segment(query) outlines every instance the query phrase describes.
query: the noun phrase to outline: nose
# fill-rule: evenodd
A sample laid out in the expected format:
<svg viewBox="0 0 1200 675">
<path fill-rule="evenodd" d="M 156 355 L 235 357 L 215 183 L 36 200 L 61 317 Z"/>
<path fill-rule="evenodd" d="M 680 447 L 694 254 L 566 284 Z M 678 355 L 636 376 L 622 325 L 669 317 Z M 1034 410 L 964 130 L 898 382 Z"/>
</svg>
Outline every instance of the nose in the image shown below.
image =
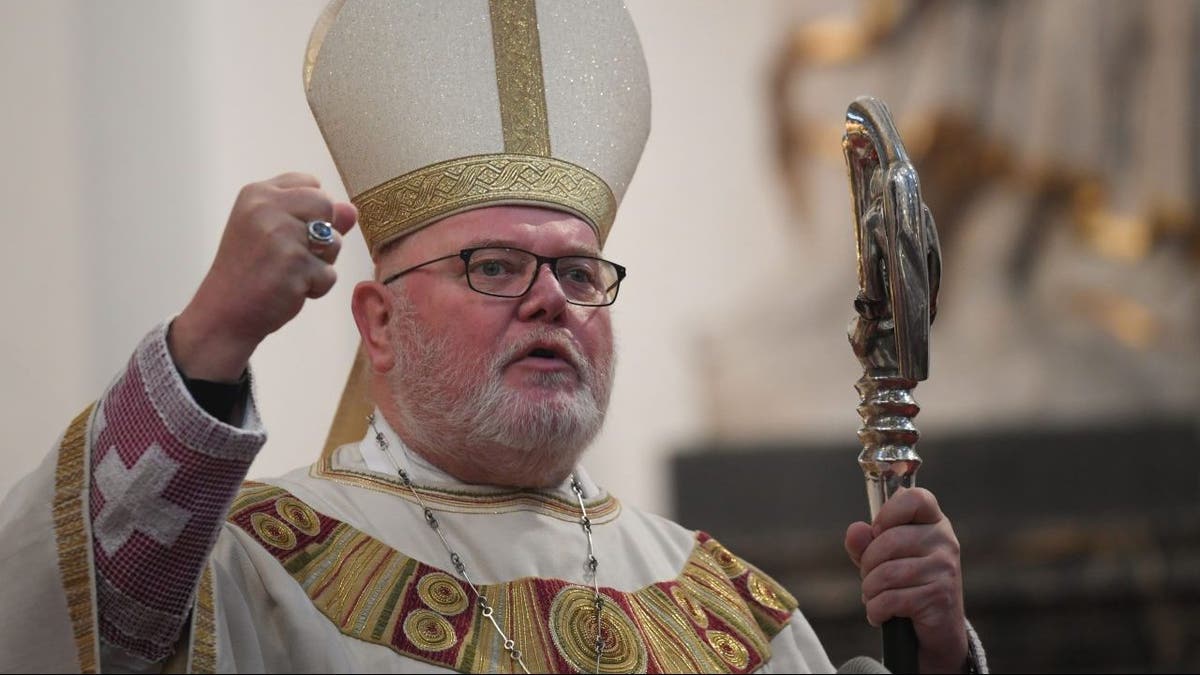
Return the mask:
<svg viewBox="0 0 1200 675">
<path fill-rule="evenodd" d="M 562 318 L 568 304 L 561 285 L 551 269 L 549 262 L 539 264 L 535 275 L 533 284 L 529 290 L 521 299 L 519 310 L 519 317 L 524 320 L 541 320 L 554 323 Z"/>
</svg>

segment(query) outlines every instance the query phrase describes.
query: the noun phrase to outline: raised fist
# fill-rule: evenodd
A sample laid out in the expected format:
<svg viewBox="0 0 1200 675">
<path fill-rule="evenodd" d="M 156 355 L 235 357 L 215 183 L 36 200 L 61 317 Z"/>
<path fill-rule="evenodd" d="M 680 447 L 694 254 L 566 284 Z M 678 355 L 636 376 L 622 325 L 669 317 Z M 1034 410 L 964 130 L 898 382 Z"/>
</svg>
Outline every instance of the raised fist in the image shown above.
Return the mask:
<svg viewBox="0 0 1200 675">
<path fill-rule="evenodd" d="M 336 282 L 334 263 L 341 247 L 341 236 L 354 226 L 358 213 L 352 204 L 332 201 L 314 177 L 299 173 L 287 173 L 266 181 L 247 185 L 239 193 L 228 220 L 214 262 L 189 304 L 172 324 L 169 339 L 170 352 L 181 370 L 187 377 L 218 381 L 236 381 L 245 369 L 252 353 L 261 341 L 296 316 L 307 299 L 322 297 Z M 308 222 L 325 220 L 333 225 L 332 242 L 319 245 L 309 240 Z"/>
</svg>

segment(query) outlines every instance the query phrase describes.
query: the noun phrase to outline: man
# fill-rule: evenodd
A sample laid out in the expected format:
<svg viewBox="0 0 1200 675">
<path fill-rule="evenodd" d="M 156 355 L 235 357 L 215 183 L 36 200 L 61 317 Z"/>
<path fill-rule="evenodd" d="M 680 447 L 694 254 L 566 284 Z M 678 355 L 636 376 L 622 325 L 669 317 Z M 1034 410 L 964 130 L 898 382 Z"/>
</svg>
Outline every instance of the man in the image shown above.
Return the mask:
<svg viewBox="0 0 1200 675">
<path fill-rule="evenodd" d="M 304 74 L 310 102 L 355 204 L 334 203 L 311 177 L 293 172 L 244 188 L 233 206 L 216 258 L 189 305 L 173 320 L 150 332 L 108 392 L 71 424 L 47 462 L 9 497 L 0 562 L 7 578 L 28 581 L 0 589 L 0 603 L 22 622 L 5 624 L 0 639 L 6 669 L 206 670 L 604 672 L 799 672 L 833 668 L 788 592 L 707 535 L 621 505 L 588 477 L 577 461 L 601 426 L 612 382 L 613 344 L 608 306 L 615 301 L 625 269 L 602 258 L 602 246 L 649 129 L 645 65 L 629 17 L 616 3 L 577 5 L 498 0 L 490 3 L 332 3 L 314 31 Z M 264 437 L 249 384 L 248 361 L 260 342 L 333 286 L 341 238 L 358 220 L 376 261 L 375 279 L 356 285 L 351 308 L 361 335 L 373 410 L 363 439 L 329 448 L 315 464 L 266 483 L 241 483 Z M 856 523 L 847 533 L 847 550 L 861 570 L 869 620 L 910 616 L 917 630 L 923 671 L 958 671 L 971 665 L 954 531 L 929 493 L 914 489 L 892 499 L 874 524 Z"/>
</svg>

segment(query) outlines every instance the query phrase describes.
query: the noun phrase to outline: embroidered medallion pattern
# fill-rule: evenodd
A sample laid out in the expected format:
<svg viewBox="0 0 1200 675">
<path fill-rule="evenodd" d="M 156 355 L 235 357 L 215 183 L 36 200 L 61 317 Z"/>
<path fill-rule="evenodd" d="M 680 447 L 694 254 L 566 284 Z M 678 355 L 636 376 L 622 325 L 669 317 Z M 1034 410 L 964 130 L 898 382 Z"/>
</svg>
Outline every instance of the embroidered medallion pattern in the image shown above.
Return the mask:
<svg viewBox="0 0 1200 675">
<path fill-rule="evenodd" d="M 319 513 L 279 487 L 250 482 L 234 502 L 229 519 L 271 552 L 311 598 L 315 606 L 347 636 L 389 647 L 399 654 L 463 672 L 518 672 L 518 665 L 507 656 L 497 632 L 483 616 L 467 585 L 446 572 L 410 558 L 347 524 Z M 797 603 L 786 590 L 703 533 L 698 533 L 692 553 L 677 579 L 652 584 L 631 593 L 601 587 L 605 599 L 600 666 L 602 672 L 753 672 L 770 658 L 769 640 L 785 628 Z M 594 648 L 597 629 L 591 588 L 556 579 L 526 578 L 479 587 L 509 635 L 521 635 L 522 659 L 533 672 L 592 672 L 596 665 Z"/>
</svg>

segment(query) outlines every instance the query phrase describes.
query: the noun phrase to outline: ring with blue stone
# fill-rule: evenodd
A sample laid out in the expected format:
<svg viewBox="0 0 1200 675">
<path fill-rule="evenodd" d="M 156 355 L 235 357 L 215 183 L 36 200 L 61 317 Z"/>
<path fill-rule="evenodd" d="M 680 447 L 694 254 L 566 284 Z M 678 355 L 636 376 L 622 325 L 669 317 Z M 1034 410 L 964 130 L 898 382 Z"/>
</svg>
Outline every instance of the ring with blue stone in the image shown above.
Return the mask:
<svg viewBox="0 0 1200 675">
<path fill-rule="evenodd" d="M 335 237 L 333 227 L 329 222 L 320 220 L 315 220 L 307 223 L 307 235 L 310 245 L 318 247 L 326 246 L 333 243 Z"/>
</svg>

